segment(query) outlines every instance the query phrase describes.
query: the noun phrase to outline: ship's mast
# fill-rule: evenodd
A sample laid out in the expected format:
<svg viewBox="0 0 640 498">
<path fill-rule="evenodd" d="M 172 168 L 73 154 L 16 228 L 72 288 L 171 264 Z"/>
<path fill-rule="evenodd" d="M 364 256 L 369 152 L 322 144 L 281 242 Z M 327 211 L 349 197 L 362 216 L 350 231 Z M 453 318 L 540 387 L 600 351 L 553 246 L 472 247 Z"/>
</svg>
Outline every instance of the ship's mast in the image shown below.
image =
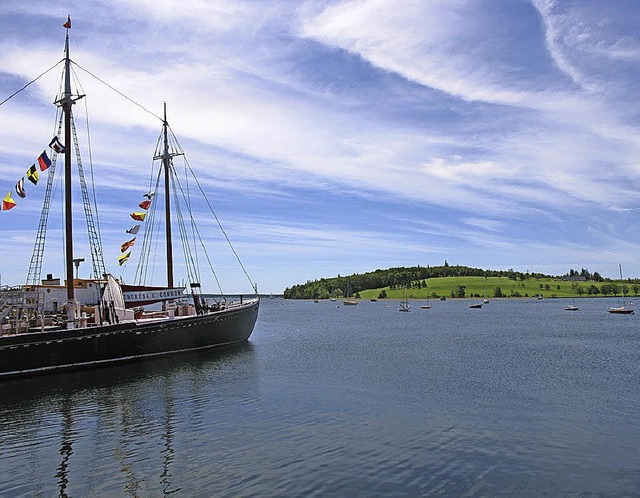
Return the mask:
<svg viewBox="0 0 640 498">
<path fill-rule="evenodd" d="M 65 155 L 65 251 L 66 280 L 67 300 L 74 300 L 73 271 L 73 220 L 72 213 L 71 148 L 71 107 L 74 103 L 71 93 L 70 61 L 69 52 L 69 29 L 67 27 L 65 49 L 65 61 L 64 92 L 59 102 L 64 114 L 64 138 L 66 146 Z"/>
<path fill-rule="evenodd" d="M 173 265 L 172 235 L 171 220 L 171 205 L 170 186 L 172 170 L 172 158 L 183 154 L 174 144 L 169 142 L 169 127 L 167 117 L 167 106 L 165 101 L 164 106 L 164 112 L 162 134 L 162 147 L 157 148 L 153 159 L 161 161 L 162 168 L 164 168 L 164 186 L 165 208 L 165 227 L 166 249 L 167 277 L 167 286 L 171 288 L 174 286 Z"/>
<path fill-rule="evenodd" d="M 173 277 L 173 260 L 172 249 L 171 226 L 170 184 L 170 170 L 172 154 L 169 153 L 168 132 L 168 127 L 166 107 L 166 101 L 164 104 L 163 134 L 164 144 L 162 158 L 162 162 L 164 169 L 165 191 L 165 220 L 166 242 L 167 276 L 167 286 L 171 288 L 174 286 Z"/>
</svg>

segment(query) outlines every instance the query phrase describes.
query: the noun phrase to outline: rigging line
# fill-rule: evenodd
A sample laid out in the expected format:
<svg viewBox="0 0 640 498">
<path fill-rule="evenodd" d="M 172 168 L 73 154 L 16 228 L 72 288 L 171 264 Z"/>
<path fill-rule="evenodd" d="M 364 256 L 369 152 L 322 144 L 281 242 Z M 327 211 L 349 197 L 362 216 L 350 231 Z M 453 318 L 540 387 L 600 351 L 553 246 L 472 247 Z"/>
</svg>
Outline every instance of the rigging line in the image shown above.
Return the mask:
<svg viewBox="0 0 640 498">
<path fill-rule="evenodd" d="M 61 113 L 61 108 L 57 107 L 56 106 L 56 111 L 54 127 L 54 136 L 59 137 L 61 133 L 62 126 L 62 122 L 60 119 L 60 124 L 58 125 L 59 118 Z"/>
<path fill-rule="evenodd" d="M 212 264 L 207 250 L 201 235 L 194 220 L 192 211 L 189 208 L 189 214 L 191 221 L 196 233 L 206 259 L 209 266 L 210 270 L 213 275 L 216 282 L 221 295 L 224 297 L 224 293 L 220 282 L 217 274 Z M 178 180 L 178 186 L 184 198 L 184 192 L 181 185 Z M 240 262 L 240 266 L 244 269 Z M 249 278 L 250 283 L 253 284 Z M 192 175 L 194 173 L 191 171 Z M 186 163 L 186 156 L 185 161 Z M 245 273 L 246 276 L 246 270 Z"/>
<path fill-rule="evenodd" d="M 192 215 L 193 212 L 191 203 L 190 192 L 190 187 L 189 176 L 187 173 L 187 168 L 185 163 L 184 171 L 184 175 L 186 186 L 186 199 L 185 199 L 190 217 L 191 223 L 191 235 L 193 242 L 195 248 L 196 238 L 195 221 Z M 199 267 L 198 251 L 195 251 L 195 260 L 196 268 L 200 268 Z"/>
<path fill-rule="evenodd" d="M 160 148 L 162 137 L 162 132 L 158 137 L 155 150 L 154 156 L 151 160 L 151 164 L 149 180 L 149 193 L 153 192 L 157 192 L 158 183 L 156 183 L 156 189 L 152 190 L 152 186 L 153 182 L 152 182 L 154 174 L 155 164 L 155 160 L 154 158 L 160 155 Z M 161 170 L 161 167 L 158 168 Z"/>
<path fill-rule="evenodd" d="M 35 82 L 57 66 L 62 62 L 65 60 L 63 59 L 42 73 L 33 80 L 24 85 L 24 86 L 12 94 L 1 102 L 0 101 L 0 106 L 2 105 L 18 94 L 24 90 L 33 83 Z"/>
<path fill-rule="evenodd" d="M 47 183 L 40 216 L 36 238 L 33 249 L 27 279 L 27 284 L 38 284 L 40 278 L 45 250 L 46 236 L 49 217 L 51 200 L 53 191 L 55 196 L 55 175 L 57 159 L 57 152 L 54 151 L 51 158 L 52 163 L 48 170 Z M 63 116 L 60 112 L 56 111 L 57 132 L 54 125 L 54 135 L 59 135 L 62 125 Z"/>
<path fill-rule="evenodd" d="M 64 175 L 63 171 L 57 176 L 54 175 L 52 182 L 52 187 L 51 198 L 55 200 L 62 207 L 64 204 L 64 186 L 63 181 Z M 65 233 L 64 229 L 65 223 L 64 209 L 59 209 L 58 212 L 59 219 L 57 228 L 59 229 L 63 239 L 65 238 Z M 58 117 L 59 123 L 58 136 L 62 131 L 63 127 L 64 113 L 60 112 Z M 56 166 L 57 164 L 57 152 L 56 154 Z"/>
<path fill-rule="evenodd" d="M 176 203 L 178 203 L 178 190 L 180 191 L 187 207 L 187 211 L 191 222 L 191 226 L 197 231 L 197 229 L 190 204 L 186 198 L 184 190 L 175 170 L 174 172 L 174 178 L 172 178 L 175 186 L 177 183 L 177 189 L 175 189 L 175 193 Z M 200 277 L 198 269 L 198 263 L 194 260 L 192 252 L 187 242 L 185 252 L 185 256 L 188 252 L 188 256 L 191 260 L 191 264 L 195 267 L 196 276 Z M 179 214 L 181 223 L 180 227 L 183 238 L 183 246 L 185 241 L 188 241 L 187 231 L 184 222 L 181 209 Z M 210 270 L 216 279 L 221 294 L 223 294 L 222 289 L 214 268 L 209 259 Z M 205 246 L 199 233 L 197 233 L 198 239 L 203 247 L 203 251 L 207 256 L 206 246 Z M 194 233 L 194 243 L 196 237 Z M 197 255 L 197 251 L 194 251 Z"/>
<path fill-rule="evenodd" d="M 153 256 L 154 263 L 157 256 L 157 244 L 158 246 L 156 231 L 157 222 L 156 221 L 156 216 L 158 211 L 156 203 L 152 203 L 149 217 L 146 221 L 145 228 L 142 252 L 140 261 L 139 284 L 146 284 L 148 281 L 148 276 L 151 265 L 149 265 L 152 249 L 155 245 Z M 152 276 L 151 280 L 153 280 L 153 269 L 152 272 Z"/>
<path fill-rule="evenodd" d="M 148 215 L 145 219 L 142 246 L 140 250 L 140 257 L 136 269 L 134 283 L 138 285 L 144 285 L 147 280 L 147 275 L 149 266 L 148 264 L 155 231 L 155 221 L 157 200 L 152 202 Z M 160 180 L 160 174 L 161 170 L 159 168 L 155 188 L 157 191 Z"/>
<path fill-rule="evenodd" d="M 65 71 L 61 71 L 59 83 L 58 88 L 55 99 L 55 102 L 59 102 L 62 98 L 64 93 L 65 83 Z M 56 109 L 58 109 L 60 113 L 61 111 L 62 113 L 62 108 L 56 105 Z"/>
<path fill-rule="evenodd" d="M 184 157 L 185 163 L 192 175 L 204 199 L 207 204 L 227 242 L 238 262 L 249 282 L 256 292 L 257 294 L 257 289 L 241 261 L 227 234 L 218 218 L 209 201 L 198 179 L 185 156 Z M 181 147 L 177 138 L 169 126 L 171 133 L 179 147 Z"/>
<path fill-rule="evenodd" d="M 129 97 L 122 92 L 118 90 L 111 85 L 81 66 L 75 62 L 71 61 L 73 64 L 112 90 L 127 100 L 140 108 L 152 116 L 163 122 L 165 121 L 160 117 L 145 107 Z"/>
<path fill-rule="evenodd" d="M 199 189 L 202 194 L 205 201 L 215 219 L 218 226 L 220 230 L 224 236 L 228 244 L 240 266 L 252 287 L 255 289 L 255 285 L 241 261 L 238 254 L 235 249 L 230 240 L 220 221 L 212 207 L 208 199 L 205 194 L 203 189 L 190 166 L 188 165 L 190 171 L 194 178 Z M 207 255 L 208 260 L 208 255 L 205 251 L 205 255 Z"/>
<path fill-rule="evenodd" d="M 161 238 L 161 227 L 160 229 L 162 214 L 163 210 L 159 208 L 159 202 L 154 195 L 156 199 L 151 205 L 152 210 L 149 222 L 145 227 L 145 236 L 148 232 L 149 236 L 148 244 L 146 248 L 144 265 L 142 270 L 144 273 L 144 282 L 146 282 L 150 266 L 151 268 L 151 282 L 153 278 L 155 266 L 155 262 L 158 256 L 158 249 L 159 241 Z M 163 179 L 162 176 L 162 168 L 159 167 L 157 171 L 156 182 L 154 190 L 156 193 L 163 190 L 160 186 Z M 152 247 L 153 247 L 153 257 L 154 265 L 149 265 Z"/>
<path fill-rule="evenodd" d="M 90 133 L 88 109 L 87 99 L 88 98 L 84 97 L 86 125 L 87 141 L 88 155 L 90 167 L 91 184 L 92 184 L 93 201 L 96 219 L 96 223 L 98 227 L 100 226 L 99 215 L 96 192 L 94 174 L 93 164 L 92 159 L 92 149 L 91 144 Z M 99 244 L 102 248 L 101 230 L 98 230 L 97 235 Z"/>
<path fill-rule="evenodd" d="M 152 204 L 145 218 L 144 222 L 139 222 L 140 226 L 144 226 L 142 233 L 138 234 L 133 234 L 135 239 L 140 238 L 138 242 L 139 252 L 135 271 L 134 284 L 138 285 L 142 285 L 144 281 L 143 271 L 146 251 L 145 249 L 148 245 L 148 240 L 150 236 L 148 232 L 147 227 L 152 221 L 151 213 L 153 212 L 155 206 Z M 138 220 L 134 220 L 134 226 Z"/>
<path fill-rule="evenodd" d="M 185 167 L 186 195 L 174 166 L 173 173 L 174 178 L 172 178 L 174 185 L 177 183 L 182 195 L 191 224 L 191 234 L 190 237 L 186 225 L 181 227 L 181 231 L 183 239 L 183 248 L 185 255 L 189 252 L 189 257 L 191 258 L 194 269 L 194 272 L 197 278 L 194 281 L 200 282 L 200 278 L 198 254 L 198 251 L 194 250 L 192 254 L 191 249 L 196 247 L 196 242 L 195 221 L 192 214 L 193 212 L 191 204 L 189 185 L 189 179 L 187 173 L 186 165 Z M 179 202 L 177 189 L 174 189 L 176 200 L 176 202 Z M 184 224 L 184 218 L 180 221 Z M 191 239 L 192 243 L 188 243 L 189 239 Z M 183 216 L 181 212 L 179 216 Z"/>
<path fill-rule="evenodd" d="M 174 190 L 173 200 L 174 204 L 174 209 L 178 223 L 178 227 L 184 258 L 187 275 L 191 283 L 192 282 L 199 282 L 199 277 L 194 264 L 192 255 L 189 246 L 184 223 L 184 219 L 178 193 Z M 176 180 L 172 176 L 171 181 L 175 188 Z"/>
<path fill-rule="evenodd" d="M 77 74 L 73 67 L 70 67 L 70 70 L 71 76 L 73 80 L 73 84 L 76 86 L 77 96 L 85 96 L 85 92 L 83 87 L 82 86 L 80 79 Z"/>
<path fill-rule="evenodd" d="M 150 237 L 145 260 L 144 273 L 145 283 L 149 277 L 150 284 L 153 284 L 156 266 L 156 261 L 158 258 L 163 259 L 159 254 L 159 247 L 162 240 L 162 218 L 164 211 L 161 207 L 157 199 L 151 206 L 153 209 L 151 219 L 149 224 L 145 226 L 145 230 L 149 230 Z M 157 171 L 156 185 L 155 192 L 163 191 L 160 185 L 163 181 L 163 171 L 160 166 Z M 149 264 L 151 254 L 153 257 L 153 264 Z M 151 274 L 148 278 L 149 270 Z"/>
<path fill-rule="evenodd" d="M 187 205 L 187 210 L 192 220 L 191 211 L 181 185 L 172 160 L 171 167 L 171 180 L 173 187 L 173 195 L 176 217 L 178 221 L 178 225 L 187 274 L 191 282 L 201 282 L 200 275 L 197 262 L 194 259 L 194 252 L 189 243 L 189 239 L 184 219 L 182 207 L 178 190 L 182 193 L 182 197 Z M 223 294 L 219 284 L 220 293 Z M 212 272 L 215 276 L 213 269 Z"/>
<path fill-rule="evenodd" d="M 193 218 L 191 214 L 190 206 L 188 205 L 187 200 L 184 196 L 184 192 L 177 176 L 177 173 L 173 167 L 172 172 L 173 174 L 171 178 L 174 189 L 174 200 L 178 222 L 178 227 L 180 232 L 183 251 L 188 275 L 192 282 L 200 282 L 200 275 L 197 262 L 194 258 L 194 252 L 191 248 L 182 210 L 182 206 L 178 192 L 179 189 L 185 202 L 187 205 L 187 211 L 193 223 Z M 177 183 L 178 189 L 175 188 Z"/>
<path fill-rule="evenodd" d="M 135 285 L 145 285 L 148 271 L 148 261 L 150 256 L 151 246 L 154 235 L 155 217 L 157 200 L 156 196 L 156 201 L 151 203 L 151 209 L 144 225 L 143 238 L 134 280 Z M 158 167 L 158 172 L 156 177 L 155 186 L 153 182 L 155 166 L 155 161 L 152 157 L 147 192 L 156 194 L 159 188 L 160 176 L 162 169 Z M 158 137 L 154 154 L 154 158 L 160 154 L 160 145 L 162 137 L 162 132 Z"/>
</svg>

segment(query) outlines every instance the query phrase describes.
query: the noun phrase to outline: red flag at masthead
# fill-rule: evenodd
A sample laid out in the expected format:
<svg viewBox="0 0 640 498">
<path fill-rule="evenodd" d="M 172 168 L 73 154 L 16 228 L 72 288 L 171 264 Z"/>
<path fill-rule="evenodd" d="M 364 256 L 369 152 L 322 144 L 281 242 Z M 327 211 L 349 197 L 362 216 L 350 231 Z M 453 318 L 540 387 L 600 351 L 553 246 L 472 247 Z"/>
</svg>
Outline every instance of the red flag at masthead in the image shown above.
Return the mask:
<svg viewBox="0 0 640 498">
<path fill-rule="evenodd" d="M 69 15 L 67 20 L 63 25 L 63 27 L 69 29 L 71 28 L 71 20 Z"/>
</svg>

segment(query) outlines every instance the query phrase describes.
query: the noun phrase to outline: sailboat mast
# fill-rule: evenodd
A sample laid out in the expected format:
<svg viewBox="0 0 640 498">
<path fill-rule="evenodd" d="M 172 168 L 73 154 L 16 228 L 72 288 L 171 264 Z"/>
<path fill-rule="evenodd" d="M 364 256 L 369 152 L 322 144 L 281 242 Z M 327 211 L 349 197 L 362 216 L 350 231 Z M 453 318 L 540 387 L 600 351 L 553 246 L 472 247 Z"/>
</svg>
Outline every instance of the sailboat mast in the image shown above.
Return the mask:
<svg viewBox="0 0 640 498">
<path fill-rule="evenodd" d="M 626 298 L 625 288 L 623 280 L 621 265 L 621 263 L 619 263 L 619 269 L 621 284 L 622 289 L 623 293 L 623 298 Z"/>
<path fill-rule="evenodd" d="M 61 100 L 61 105 L 64 116 L 64 138 L 66 146 L 65 155 L 65 248 L 66 283 L 67 299 L 74 300 L 73 271 L 73 219 L 72 215 L 71 146 L 71 107 L 72 103 L 70 73 L 69 38 L 69 29 L 67 27 L 65 49 L 65 58 L 64 93 Z"/>
<path fill-rule="evenodd" d="M 170 172 L 171 156 L 169 152 L 168 135 L 168 126 L 166 108 L 166 101 L 164 107 L 163 133 L 164 145 L 162 159 L 162 163 L 164 168 L 165 190 L 165 221 L 166 243 L 167 273 L 167 286 L 172 288 L 174 286 L 173 277 L 173 263 L 172 248 L 171 225 L 170 187 Z"/>
</svg>

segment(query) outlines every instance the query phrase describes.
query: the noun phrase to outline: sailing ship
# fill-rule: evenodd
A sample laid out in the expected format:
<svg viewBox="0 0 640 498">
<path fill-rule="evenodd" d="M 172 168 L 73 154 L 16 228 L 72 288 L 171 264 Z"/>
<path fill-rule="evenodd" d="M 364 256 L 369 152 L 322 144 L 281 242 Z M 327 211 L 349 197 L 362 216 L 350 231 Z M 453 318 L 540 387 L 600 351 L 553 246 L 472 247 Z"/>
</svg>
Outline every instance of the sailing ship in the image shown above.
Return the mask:
<svg viewBox="0 0 640 498">
<path fill-rule="evenodd" d="M 351 289 L 349 280 L 347 280 L 347 299 L 343 300 L 343 305 L 348 306 L 353 306 L 358 304 L 358 301 L 353 299 L 349 299 L 351 298 Z"/>
<path fill-rule="evenodd" d="M 619 307 L 613 307 L 608 309 L 608 312 L 614 314 L 634 314 L 635 309 L 631 303 L 625 303 L 624 301 L 626 298 L 626 288 L 623 280 L 622 273 L 621 264 L 619 264 L 619 268 L 621 284 L 623 293 L 623 301 Z"/>
<path fill-rule="evenodd" d="M 159 162 L 156 186 L 159 193 L 164 192 L 165 234 L 167 281 L 165 287 L 149 286 L 142 284 L 126 286 L 107 271 L 104 264 L 98 226 L 94 221 L 81 163 L 72 106 L 84 96 L 72 91 L 69 43 L 70 17 L 64 25 L 66 32 L 62 86 L 55 103 L 61 110 L 56 136 L 49 145 L 52 150 L 52 159 L 45 155 L 48 176 L 43 208 L 26 285 L 3 291 L 0 295 L 0 378 L 51 372 L 64 369 L 80 368 L 155 357 L 244 343 L 251 335 L 257 318 L 260 300 L 256 287 L 251 281 L 252 297 L 228 303 L 225 295 L 211 303 L 202 293 L 199 270 L 185 254 L 185 265 L 188 271 L 190 294 L 185 293 L 186 286 L 174 285 L 173 264 L 171 198 L 176 202 L 179 197 L 171 196 L 170 187 L 177 182 L 173 159 L 179 155 L 184 155 L 168 125 L 165 105 L 161 136 L 153 158 Z M 63 285 L 50 274 L 39 284 L 44 245 L 56 160 L 59 155 L 64 156 L 64 219 L 66 280 Z M 72 185 L 72 152 L 75 152 L 93 265 L 93 278 L 88 280 L 74 279 L 73 269 L 84 259 L 74 257 Z M 178 213 L 181 243 L 187 238 L 182 217 Z M 150 311 L 141 306 L 151 303 L 161 303 L 161 309 Z M 175 207 L 188 210 L 192 221 L 191 202 Z M 209 259 L 203 245 L 199 257 Z M 129 251 L 118 259 L 122 262 L 129 258 Z M 149 224 L 145 226 L 145 242 L 148 231 L 154 226 Z M 149 202 L 155 192 L 147 194 Z M 61 299 L 47 297 L 56 294 Z"/>
<path fill-rule="evenodd" d="M 406 288 L 403 288 L 403 298 L 402 302 L 400 302 L 399 306 L 398 311 L 405 312 L 409 312 L 410 310 L 410 306 L 406 296 Z"/>
</svg>

